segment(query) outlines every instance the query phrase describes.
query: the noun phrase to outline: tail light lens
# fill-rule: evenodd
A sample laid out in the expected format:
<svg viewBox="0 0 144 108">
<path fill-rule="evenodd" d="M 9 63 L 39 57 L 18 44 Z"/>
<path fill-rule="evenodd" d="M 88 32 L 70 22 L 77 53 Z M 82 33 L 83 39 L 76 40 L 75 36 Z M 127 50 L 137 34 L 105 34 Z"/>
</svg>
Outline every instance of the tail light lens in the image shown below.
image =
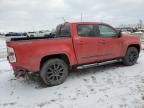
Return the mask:
<svg viewBox="0 0 144 108">
<path fill-rule="evenodd" d="M 9 62 L 16 62 L 16 58 L 14 49 L 10 47 L 7 47 L 8 57 Z"/>
</svg>

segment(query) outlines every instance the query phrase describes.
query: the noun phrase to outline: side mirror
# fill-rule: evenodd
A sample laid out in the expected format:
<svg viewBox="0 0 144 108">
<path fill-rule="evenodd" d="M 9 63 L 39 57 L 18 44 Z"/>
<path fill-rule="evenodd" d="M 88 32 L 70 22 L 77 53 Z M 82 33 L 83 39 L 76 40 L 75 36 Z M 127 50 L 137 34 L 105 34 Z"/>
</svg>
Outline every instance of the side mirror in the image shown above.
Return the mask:
<svg viewBox="0 0 144 108">
<path fill-rule="evenodd" d="M 120 29 L 118 32 L 118 36 L 119 38 L 122 37 L 122 33 Z"/>
</svg>

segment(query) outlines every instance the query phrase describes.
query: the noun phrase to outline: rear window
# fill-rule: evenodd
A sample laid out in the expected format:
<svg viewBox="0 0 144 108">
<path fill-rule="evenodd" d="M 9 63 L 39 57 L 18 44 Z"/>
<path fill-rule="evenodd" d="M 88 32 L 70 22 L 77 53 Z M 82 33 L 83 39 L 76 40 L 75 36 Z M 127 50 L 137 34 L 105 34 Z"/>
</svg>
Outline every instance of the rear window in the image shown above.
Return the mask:
<svg viewBox="0 0 144 108">
<path fill-rule="evenodd" d="M 68 25 L 60 25 L 57 27 L 56 34 L 58 37 L 69 37 L 70 35 L 70 26 Z"/>
<path fill-rule="evenodd" d="M 79 24 L 77 28 L 77 32 L 79 36 L 84 37 L 94 37 L 98 36 L 99 32 L 98 30 L 98 26 L 94 24 Z"/>
</svg>

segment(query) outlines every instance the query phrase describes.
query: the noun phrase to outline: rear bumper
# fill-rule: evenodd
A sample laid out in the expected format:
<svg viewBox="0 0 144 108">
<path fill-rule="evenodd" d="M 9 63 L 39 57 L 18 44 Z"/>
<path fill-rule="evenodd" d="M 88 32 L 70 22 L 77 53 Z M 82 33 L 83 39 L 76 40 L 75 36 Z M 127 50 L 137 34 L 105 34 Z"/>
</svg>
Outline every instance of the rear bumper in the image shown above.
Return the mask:
<svg viewBox="0 0 144 108">
<path fill-rule="evenodd" d="M 32 69 L 26 66 L 20 65 L 19 65 L 16 63 L 10 63 L 11 67 L 12 66 L 14 73 L 14 74 L 16 78 L 23 77 L 27 74 L 30 73 L 30 74 L 35 73 L 40 71 L 36 71 L 35 69 Z"/>
<path fill-rule="evenodd" d="M 15 62 L 13 63 L 9 62 L 15 72 L 16 71 L 25 70 L 27 72 L 32 72 L 30 73 L 38 72 L 39 71 L 39 67 L 37 66 L 32 65 L 27 63 L 21 63 Z"/>
<path fill-rule="evenodd" d="M 34 73 L 35 72 L 39 72 L 40 70 L 40 66 L 39 62 L 32 62 L 21 60 L 22 61 L 18 60 L 15 62 L 10 62 L 9 58 L 7 55 L 7 59 L 12 67 L 14 71 L 25 70 L 28 72 Z"/>
<path fill-rule="evenodd" d="M 32 74 L 38 74 L 36 73 L 40 74 L 38 72 L 40 71 L 29 71 L 28 69 L 18 66 L 12 66 L 14 73 L 15 77 L 17 78 L 24 77 L 28 76 Z"/>
</svg>

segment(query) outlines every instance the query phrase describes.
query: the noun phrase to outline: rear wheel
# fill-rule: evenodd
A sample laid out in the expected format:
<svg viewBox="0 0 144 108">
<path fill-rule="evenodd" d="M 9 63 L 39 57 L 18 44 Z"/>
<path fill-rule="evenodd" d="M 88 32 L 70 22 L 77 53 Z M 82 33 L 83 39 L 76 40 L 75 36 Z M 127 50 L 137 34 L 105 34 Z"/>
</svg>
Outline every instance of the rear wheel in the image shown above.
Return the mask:
<svg viewBox="0 0 144 108">
<path fill-rule="evenodd" d="M 129 47 L 125 56 L 123 59 L 123 61 L 124 65 L 129 66 L 134 65 L 136 63 L 139 56 L 139 53 L 137 48 L 133 47 Z"/>
<path fill-rule="evenodd" d="M 40 74 L 42 78 L 46 85 L 47 84 L 49 86 L 55 86 L 63 83 L 66 79 L 68 75 L 68 66 L 63 60 L 56 58 L 55 59 L 51 59 L 49 60 L 45 63 L 44 64 L 41 70 Z"/>
</svg>

